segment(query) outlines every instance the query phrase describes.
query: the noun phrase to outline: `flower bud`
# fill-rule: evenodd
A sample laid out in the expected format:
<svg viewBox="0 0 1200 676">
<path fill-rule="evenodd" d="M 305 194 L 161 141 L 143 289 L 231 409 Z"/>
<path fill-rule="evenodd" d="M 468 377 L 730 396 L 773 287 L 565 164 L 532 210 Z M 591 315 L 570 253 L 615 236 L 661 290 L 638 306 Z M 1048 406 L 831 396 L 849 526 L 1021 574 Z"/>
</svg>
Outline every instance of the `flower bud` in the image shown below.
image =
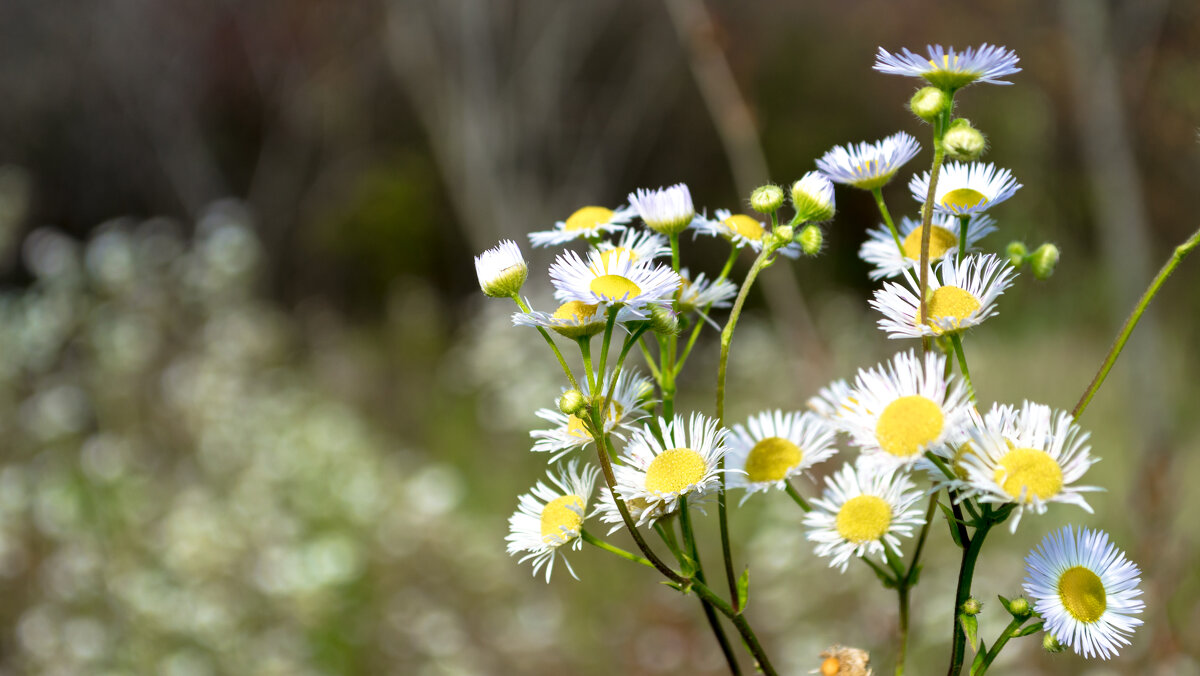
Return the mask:
<svg viewBox="0 0 1200 676">
<path fill-rule="evenodd" d="M 774 229 L 773 234 L 778 238 L 780 247 L 786 246 L 791 243 L 794 236 L 794 228 L 789 225 L 782 225 Z"/>
<path fill-rule="evenodd" d="M 982 611 L 983 605 L 979 600 L 973 597 L 969 597 L 962 605 L 961 609 L 962 613 L 971 616 L 977 615 Z"/>
<path fill-rule="evenodd" d="M 796 239 L 804 253 L 809 256 L 815 256 L 820 252 L 823 242 L 823 234 L 819 226 L 814 224 L 810 224 L 803 229 Z"/>
<path fill-rule="evenodd" d="M 1049 653 L 1059 653 L 1064 650 L 1064 646 L 1050 633 L 1045 633 L 1043 637 L 1042 648 Z"/>
<path fill-rule="evenodd" d="M 967 162 L 974 161 L 980 158 L 986 150 L 986 140 L 983 134 L 970 125 L 969 121 L 961 118 L 953 122 L 950 128 L 943 137 L 943 146 L 948 157 L 955 160 Z"/>
<path fill-rule="evenodd" d="M 1011 241 L 1006 248 L 1006 253 L 1009 259 L 1010 265 L 1015 268 L 1020 268 L 1024 263 L 1028 254 L 1027 246 L 1022 241 Z"/>
<path fill-rule="evenodd" d="M 651 328 L 656 334 L 665 336 L 676 335 L 679 333 L 679 321 L 674 311 L 669 308 L 658 306 L 654 306 L 650 313 L 650 320 Z"/>
<path fill-rule="evenodd" d="M 785 198 L 783 190 L 778 186 L 769 184 L 760 187 L 754 190 L 750 198 L 750 203 L 752 208 L 759 213 L 768 214 L 776 212 L 782 205 Z"/>
<path fill-rule="evenodd" d="M 1048 279 L 1053 273 L 1060 256 L 1059 250 L 1054 244 L 1048 243 L 1043 243 L 1030 257 L 1031 267 L 1035 277 L 1040 280 Z"/>
<path fill-rule="evenodd" d="M 475 257 L 475 265 L 478 279 L 481 289 L 486 296 L 500 298 L 517 296 L 528 275 L 528 267 L 516 243 L 511 240 L 503 240 L 496 247 L 484 251 L 480 256 Z"/>
<path fill-rule="evenodd" d="M 945 92 L 938 88 L 930 86 L 922 88 L 915 93 L 910 101 L 910 108 L 915 115 L 927 122 L 931 122 L 943 113 L 950 106 L 950 98 Z"/>
<path fill-rule="evenodd" d="M 819 172 L 813 171 L 806 174 L 793 184 L 791 191 L 792 202 L 796 213 L 795 222 L 823 222 L 831 219 L 835 212 L 835 202 L 833 186 L 829 179 Z"/>
<path fill-rule="evenodd" d="M 571 389 L 563 393 L 558 402 L 559 411 L 567 415 L 574 415 L 587 407 L 587 402 L 583 394 L 577 389 Z"/>
<path fill-rule="evenodd" d="M 1009 602 L 1007 609 L 1015 618 L 1020 619 L 1027 618 L 1032 613 L 1032 609 L 1027 599 L 1021 597 L 1017 597 Z"/>
</svg>

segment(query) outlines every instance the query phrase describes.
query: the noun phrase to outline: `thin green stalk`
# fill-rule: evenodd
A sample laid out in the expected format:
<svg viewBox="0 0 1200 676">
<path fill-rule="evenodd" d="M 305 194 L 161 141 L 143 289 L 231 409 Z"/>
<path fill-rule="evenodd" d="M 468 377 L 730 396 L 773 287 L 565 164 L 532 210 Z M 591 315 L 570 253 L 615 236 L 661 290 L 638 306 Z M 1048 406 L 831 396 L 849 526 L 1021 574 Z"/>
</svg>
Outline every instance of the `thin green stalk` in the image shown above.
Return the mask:
<svg viewBox="0 0 1200 676">
<path fill-rule="evenodd" d="M 912 587 L 919 560 L 923 552 L 933 518 L 935 514 L 939 492 L 935 491 L 930 496 L 925 515 L 925 522 L 919 534 L 916 546 L 911 561 L 902 581 L 902 583 Z"/>
<path fill-rule="evenodd" d="M 682 370 L 683 366 L 691 352 L 704 324 L 703 317 L 706 316 L 713 306 L 711 302 L 700 312 L 701 318 L 697 320 L 695 325 L 683 351 L 676 363 L 675 368 L 676 375 Z M 731 253 L 719 275 L 714 282 L 714 286 L 727 278 L 740 251 L 739 247 L 731 247 Z"/>
<path fill-rule="evenodd" d="M 909 619 L 910 609 L 909 604 L 911 587 L 905 584 L 899 584 L 896 589 L 898 595 L 899 615 L 899 644 L 895 672 L 896 676 L 902 676 L 905 672 L 905 667 L 909 627 Z"/>
<path fill-rule="evenodd" d="M 791 483 L 790 481 L 785 481 L 785 489 L 788 494 L 800 507 L 805 513 L 809 512 L 813 509 L 798 492 Z"/>
<path fill-rule="evenodd" d="M 732 621 L 742 637 L 748 649 L 756 659 L 759 668 L 767 676 L 777 676 L 778 672 L 774 668 L 745 617 L 713 592 L 704 583 L 693 580 L 691 588 L 700 596 Z"/>
<path fill-rule="evenodd" d="M 914 584 L 918 563 L 922 554 L 937 503 L 938 491 L 931 494 L 925 515 L 925 522 L 921 529 L 913 555 L 906 570 L 902 565 L 897 569 L 897 583 L 896 587 L 898 598 L 899 631 L 900 635 L 896 668 L 895 672 L 897 676 L 903 676 L 905 670 L 910 612 L 910 592 Z M 891 555 L 888 551 L 889 563 L 891 563 Z"/>
<path fill-rule="evenodd" d="M 576 380 L 557 345 L 546 330 L 539 326 L 537 329 L 555 354 L 569 382 L 574 389 L 578 389 L 578 384 Z M 531 310 L 528 306 L 518 295 L 514 294 L 512 298 L 523 312 L 528 314 Z"/>
<path fill-rule="evenodd" d="M 591 355 L 590 344 L 591 336 L 577 339 L 581 353 L 583 363 L 586 373 L 589 394 L 594 395 L 597 390 L 596 376 L 594 372 Z"/>
<path fill-rule="evenodd" d="M 953 107 L 954 91 L 949 91 L 950 104 L 934 125 L 934 155 L 931 168 L 928 189 L 922 213 L 921 247 L 919 261 L 919 293 L 920 301 L 918 319 L 919 325 L 926 325 L 928 317 L 927 306 L 928 273 L 932 218 L 934 211 L 933 205 L 938 180 L 945 153 L 943 138 L 948 128 Z M 928 352 L 932 341 L 927 337 L 922 337 L 922 353 Z"/>
<path fill-rule="evenodd" d="M 993 524 L 990 519 L 985 519 L 980 524 L 963 553 L 961 561 L 953 613 L 953 640 L 951 660 L 946 676 L 959 676 L 964 662 L 966 637 L 959 616 L 963 605 L 969 597 L 975 568 L 979 554 L 988 533 Z"/>
<path fill-rule="evenodd" d="M 641 336 L 647 329 L 648 325 L 642 325 L 626 338 L 619 353 L 618 359 L 615 365 L 604 399 L 604 404 L 602 410 L 607 414 L 614 395 L 615 390 L 618 377 L 622 371 L 624 362 L 628 353 L 634 344 L 638 342 Z"/>
<path fill-rule="evenodd" d="M 671 233 L 669 236 L 672 258 L 672 268 L 674 272 L 678 273 L 680 269 L 680 261 L 679 238 L 678 233 Z"/>
<path fill-rule="evenodd" d="M 871 192 L 875 199 L 876 204 L 897 246 L 902 259 L 906 259 L 906 253 L 901 239 L 883 197 L 881 188 L 872 188 Z"/>
<path fill-rule="evenodd" d="M 616 317 L 621 307 L 614 305 L 609 308 L 607 314 L 607 319 L 602 342 L 602 348 L 597 371 L 597 382 L 602 384 L 604 382 L 606 365 L 611 339 L 615 324 Z"/>
<path fill-rule="evenodd" d="M 689 555 L 695 566 L 694 579 L 702 583 L 706 583 L 691 520 L 686 496 L 680 496 L 680 524 L 685 546 Z M 727 637 L 716 616 L 711 603 L 701 598 L 701 604 L 707 620 L 721 648 L 723 654 L 732 673 L 740 676 L 741 670 Z"/>
<path fill-rule="evenodd" d="M 649 560 L 626 551 L 597 538 L 585 529 L 580 531 L 580 536 L 583 541 L 628 560 L 653 568 L 655 567 Z"/>
<path fill-rule="evenodd" d="M 674 529 L 668 521 L 661 520 L 656 522 L 653 527 L 668 548 L 682 566 L 684 559 L 683 551 L 674 533 Z"/>
<path fill-rule="evenodd" d="M 966 381 L 968 389 L 968 393 L 972 402 L 976 401 L 976 392 L 971 378 L 960 335 L 958 332 L 949 334 L 957 357 L 960 370 Z"/>
<path fill-rule="evenodd" d="M 723 426 L 724 414 L 726 378 L 729 353 L 733 334 L 750 289 L 759 272 L 773 251 L 771 247 L 765 245 L 755 260 L 743 283 L 721 335 L 721 341 L 718 374 L 716 412 L 718 429 Z M 718 517 L 725 571 L 735 609 L 738 609 L 737 580 L 733 567 L 729 537 L 726 497 L 726 486 L 725 459 L 723 454 L 719 461 L 720 481 L 717 500 L 718 504 Z"/>
<path fill-rule="evenodd" d="M 973 676 L 981 676 L 986 673 L 991 664 L 998 656 L 1001 651 L 1009 640 L 1014 634 L 1032 616 L 1021 619 L 1013 618 L 1001 633 L 992 647 L 988 650 L 978 668 L 972 668 L 969 673 Z"/>
<path fill-rule="evenodd" d="M 662 359 L 660 370 L 662 376 L 659 383 L 662 399 L 662 411 L 664 419 L 671 420 L 674 413 L 674 403 L 676 391 L 674 370 L 669 366 L 671 349 L 670 338 L 663 336 L 659 336 L 660 355 Z"/>
<path fill-rule="evenodd" d="M 1100 368 L 1072 412 L 1073 418 L 1078 418 L 1086 408 L 1097 391 L 1103 383 L 1145 310 L 1166 280 L 1185 257 L 1200 244 L 1200 228 L 1183 243 L 1176 247 L 1171 257 L 1160 270 L 1127 319 Z"/>
<path fill-rule="evenodd" d="M 661 382 L 661 375 L 654 358 L 646 342 L 646 337 L 644 333 L 642 337 L 639 341 L 639 346 L 642 352 L 647 366 L 650 370 L 655 382 Z"/>
<path fill-rule="evenodd" d="M 957 260 L 960 261 L 966 256 L 967 246 L 967 234 L 971 217 L 970 215 L 963 215 L 958 217 L 960 225 L 960 231 L 958 239 L 958 256 Z"/>
</svg>

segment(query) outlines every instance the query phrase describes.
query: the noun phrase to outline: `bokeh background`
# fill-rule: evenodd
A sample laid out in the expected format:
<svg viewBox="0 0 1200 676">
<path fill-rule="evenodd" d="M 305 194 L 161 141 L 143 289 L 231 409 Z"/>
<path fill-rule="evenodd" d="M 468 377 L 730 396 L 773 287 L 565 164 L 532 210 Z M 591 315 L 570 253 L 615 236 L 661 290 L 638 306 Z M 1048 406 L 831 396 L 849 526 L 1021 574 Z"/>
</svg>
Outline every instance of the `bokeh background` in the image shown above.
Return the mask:
<svg viewBox="0 0 1200 676">
<path fill-rule="evenodd" d="M 904 109 L 915 83 L 871 71 L 875 48 L 992 42 L 1017 50 L 1023 69 L 1011 87 L 977 86 L 963 92 L 959 112 L 991 136 L 990 160 L 1011 169 L 1026 188 L 996 210 L 1001 229 L 984 243 L 998 251 L 1011 239 L 1058 243 L 1064 258 L 1049 282 L 1023 275 L 967 346 L 981 400 L 1074 405 L 1133 301 L 1173 246 L 1194 230 L 1200 157 L 1200 6 L 1190 0 L 786 3 L 707 1 L 328 0 L 53 2 L 10 0 L 0 5 L 0 610 L 0 671 L 5 674 L 721 674 L 724 666 L 696 607 L 643 570 L 590 549 L 572 559 L 582 583 L 558 573 L 549 586 L 504 554 L 505 520 L 545 466 L 527 451 L 535 408 L 552 405 L 560 386 L 553 361 L 533 333 L 509 327 L 510 306 L 479 295 L 470 256 L 502 239 L 546 228 L 585 203 L 617 205 L 631 189 L 687 181 L 700 206 L 737 208 L 756 184 L 797 179 L 831 145 L 926 130 Z M 1102 527 L 1143 567 L 1147 609 L 1133 645 L 1110 664 L 1041 653 L 1037 637 L 1014 644 L 1002 658 L 1003 674 L 1200 674 L 1199 476 L 1200 260 L 1187 261 L 1163 291 L 1081 423 L 1092 431 L 1096 514 L 1063 506 L 992 537 L 975 588 L 984 601 L 1017 592 L 1026 550 L 1063 522 Z M 859 242 L 877 218 L 867 195 L 842 190 L 823 257 L 767 270 L 733 346 L 731 418 L 769 407 L 796 408 L 820 386 L 897 350 L 875 329 Z M 768 495 L 732 512 L 736 557 L 754 570 L 749 615 L 784 674 L 806 674 L 829 643 L 872 649 L 882 670 L 890 670 L 894 601 L 863 568 L 840 576 L 811 554 L 792 502 Z M 946 654 L 957 554 L 937 527 L 917 601 L 910 673 L 940 673 Z M 716 350 L 707 333 L 682 384 L 682 407 L 711 412 Z M 549 253 L 522 246 L 532 262 L 527 294 L 547 305 Z M 723 253 L 713 242 L 685 243 L 692 268 L 717 268 Z M 905 173 L 887 192 L 894 212 L 912 213 Z M 1004 621 L 995 602 L 982 619 L 989 642 Z M 712 520 L 700 520 L 701 538 L 716 542 Z"/>
</svg>

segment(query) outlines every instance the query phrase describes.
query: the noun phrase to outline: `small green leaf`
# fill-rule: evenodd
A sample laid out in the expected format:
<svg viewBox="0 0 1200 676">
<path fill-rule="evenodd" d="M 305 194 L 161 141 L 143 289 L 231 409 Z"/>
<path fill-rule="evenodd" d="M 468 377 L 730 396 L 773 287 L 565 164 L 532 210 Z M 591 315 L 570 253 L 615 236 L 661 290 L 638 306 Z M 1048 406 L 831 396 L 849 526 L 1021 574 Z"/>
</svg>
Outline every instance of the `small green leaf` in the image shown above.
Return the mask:
<svg viewBox="0 0 1200 676">
<path fill-rule="evenodd" d="M 1040 621 L 1021 628 L 1014 633 L 1014 637 L 1021 637 L 1029 635 L 1041 630 L 1042 630 L 1044 623 Z"/>
<path fill-rule="evenodd" d="M 697 567 L 695 560 L 685 552 L 680 556 L 681 572 L 682 576 L 690 578 L 695 574 Z"/>
<path fill-rule="evenodd" d="M 954 515 L 950 508 L 938 501 L 938 506 L 943 513 L 947 521 L 952 539 L 959 548 L 963 548 L 963 544 L 960 538 L 959 533 Z"/>
<path fill-rule="evenodd" d="M 973 647 L 979 639 L 977 635 L 978 629 L 978 624 L 976 616 L 960 613 L 958 617 L 959 621 L 963 628 L 967 638 L 967 642 Z"/>
<path fill-rule="evenodd" d="M 749 573 L 749 569 L 747 566 L 737 582 L 738 610 L 744 610 L 748 602 Z"/>
<path fill-rule="evenodd" d="M 986 657 L 987 651 L 985 643 L 981 640 L 979 643 L 979 647 L 975 657 L 971 665 L 969 672 L 972 675 L 977 674 L 979 670 L 983 665 Z"/>
</svg>

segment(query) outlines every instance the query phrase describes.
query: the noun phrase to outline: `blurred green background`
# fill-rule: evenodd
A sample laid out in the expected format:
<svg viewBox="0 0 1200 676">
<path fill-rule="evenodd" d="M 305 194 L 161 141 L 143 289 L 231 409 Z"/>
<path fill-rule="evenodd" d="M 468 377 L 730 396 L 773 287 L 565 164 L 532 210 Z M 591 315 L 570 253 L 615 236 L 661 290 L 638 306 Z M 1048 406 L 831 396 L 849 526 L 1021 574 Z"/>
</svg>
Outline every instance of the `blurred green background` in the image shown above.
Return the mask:
<svg viewBox="0 0 1200 676">
<path fill-rule="evenodd" d="M 797 179 L 830 146 L 908 131 L 925 142 L 929 133 L 904 108 L 915 82 L 871 71 L 875 49 L 992 42 L 1017 50 L 1023 68 L 1010 87 L 979 85 L 962 92 L 959 111 L 991 137 L 988 159 L 1010 169 L 1026 187 L 995 211 L 1001 230 L 984 242 L 994 252 L 1013 239 L 1057 242 L 1064 257 L 1051 281 L 1022 276 L 1000 303 L 1001 314 L 967 341 L 982 402 L 1029 399 L 1068 409 L 1083 391 L 1123 317 L 1171 248 L 1194 230 L 1200 158 L 1200 5 L 1186 0 L 794 3 L 460 0 L 9 2 L 0 4 L 0 584 L 0 674 L 722 674 L 723 664 L 694 603 L 661 586 L 651 573 L 589 549 L 571 558 L 583 582 L 558 574 L 549 586 L 503 553 L 508 516 L 545 467 L 527 451 L 536 408 L 552 405 L 560 386 L 553 361 L 533 333 L 509 327 L 510 306 L 479 295 L 470 256 L 509 236 L 531 257 L 530 297 L 547 305 L 549 252 L 525 246 L 525 232 L 546 229 L 584 203 L 618 205 L 632 188 L 688 182 L 699 206 L 737 208 L 756 184 Z M 1096 514 L 1062 506 L 993 537 L 976 580 L 981 599 L 1017 593 L 1027 549 L 1060 523 L 1102 526 L 1143 568 L 1147 623 L 1115 662 L 1042 654 L 1036 637 L 1007 649 L 1000 674 L 1200 674 L 1199 491 L 1200 259 L 1187 261 L 1165 288 L 1081 423 L 1092 432 Z M 875 330 L 859 243 L 877 218 L 868 195 L 842 190 L 823 257 L 767 270 L 732 348 L 730 418 L 772 407 L 797 408 L 824 383 L 882 359 L 901 346 Z M 895 602 L 863 569 L 839 575 L 813 556 L 788 498 L 771 494 L 732 512 L 736 557 L 754 570 L 749 616 L 784 674 L 807 673 L 832 642 L 867 648 L 889 672 Z M 940 673 L 946 657 L 957 554 L 938 528 L 917 595 L 910 674 Z M 681 408 L 712 412 L 716 351 L 708 332 L 682 384 Z M 894 213 L 914 211 L 903 181 L 930 160 L 923 153 L 886 192 Z M 719 267 L 721 247 L 701 241 L 684 245 L 692 269 Z M 990 639 L 1004 623 L 993 602 L 981 632 Z M 716 543 L 714 519 L 700 520 L 701 539 Z"/>
</svg>

